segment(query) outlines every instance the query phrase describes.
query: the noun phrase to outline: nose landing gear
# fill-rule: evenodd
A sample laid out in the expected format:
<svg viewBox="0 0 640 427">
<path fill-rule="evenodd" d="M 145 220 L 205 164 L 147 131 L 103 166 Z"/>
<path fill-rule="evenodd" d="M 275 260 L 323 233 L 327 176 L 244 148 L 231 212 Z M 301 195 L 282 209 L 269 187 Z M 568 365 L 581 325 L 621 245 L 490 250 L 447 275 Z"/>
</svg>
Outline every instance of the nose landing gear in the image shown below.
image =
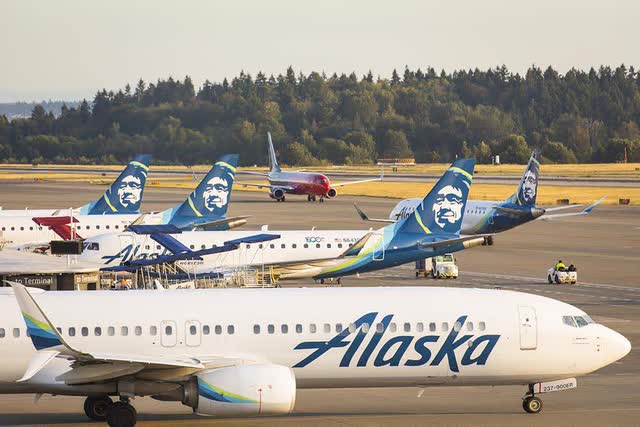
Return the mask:
<svg viewBox="0 0 640 427">
<path fill-rule="evenodd" d="M 528 392 L 523 399 L 522 405 L 524 410 L 528 413 L 533 414 L 537 414 L 542 410 L 543 406 L 542 400 L 534 395 L 533 388 L 533 384 L 530 384 Z"/>
</svg>

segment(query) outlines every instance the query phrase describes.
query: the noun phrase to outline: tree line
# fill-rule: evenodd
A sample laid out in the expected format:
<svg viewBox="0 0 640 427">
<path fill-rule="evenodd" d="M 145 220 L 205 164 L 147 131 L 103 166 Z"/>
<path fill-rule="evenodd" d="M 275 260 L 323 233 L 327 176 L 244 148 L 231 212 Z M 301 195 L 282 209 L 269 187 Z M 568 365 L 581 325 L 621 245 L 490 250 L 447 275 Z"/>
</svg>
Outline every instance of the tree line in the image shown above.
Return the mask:
<svg viewBox="0 0 640 427">
<path fill-rule="evenodd" d="M 260 72 L 254 76 L 243 72 L 232 79 L 216 83 L 206 81 L 197 91 L 189 76 L 180 81 L 172 78 L 151 83 L 140 80 L 134 88 L 129 85 L 119 90 L 100 90 L 90 102 L 85 100 L 75 107 L 63 105 L 58 117 L 36 104 L 29 118 L 11 120 L 0 115 L 0 161 L 27 163 L 121 163 L 137 153 L 151 153 L 158 164 L 210 164 L 222 153 L 237 152 L 243 165 L 266 164 L 266 133 L 270 131 L 282 162 L 289 165 L 348 164 L 370 164 L 381 158 L 414 158 L 418 162 L 448 162 L 459 156 L 474 156 L 482 163 L 490 162 L 493 155 L 500 155 L 502 162 L 525 163 L 534 147 L 540 148 L 545 162 L 574 163 L 640 161 L 640 72 L 622 65 L 614 69 L 605 66 L 587 71 L 573 69 L 562 75 L 550 67 L 545 70 L 531 66 L 524 75 L 511 72 L 504 66 L 484 71 L 477 69 L 438 73 L 432 68 L 393 72 L 391 78 L 375 78 L 371 72 L 364 76 L 317 73 L 296 74 L 290 66 L 284 74 L 267 76 Z"/>
</svg>

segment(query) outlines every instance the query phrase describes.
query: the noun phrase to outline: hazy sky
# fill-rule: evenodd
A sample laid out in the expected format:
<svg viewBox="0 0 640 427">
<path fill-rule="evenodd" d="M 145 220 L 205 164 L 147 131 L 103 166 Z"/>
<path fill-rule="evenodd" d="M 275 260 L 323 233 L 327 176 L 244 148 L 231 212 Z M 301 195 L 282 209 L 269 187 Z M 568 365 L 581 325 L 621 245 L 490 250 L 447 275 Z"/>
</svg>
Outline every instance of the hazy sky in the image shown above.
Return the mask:
<svg viewBox="0 0 640 427">
<path fill-rule="evenodd" d="M 544 0 L 413 1 L 285 0 L 236 1 L 44 0 L 9 0 L 0 2 L 0 101 L 91 98 L 99 88 L 116 89 L 135 82 L 141 77 L 146 81 L 190 75 L 198 86 L 206 79 L 216 81 L 235 76 L 243 69 L 253 75 L 260 70 L 268 74 L 283 73 L 289 65 L 306 74 L 312 71 L 356 73 L 360 76 L 371 70 L 375 76 L 390 76 L 391 70 L 432 66 L 437 69 L 486 68 L 504 64 L 512 70 L 522 72 L 533 64 L 544 68 L 550 64 L 562 73 L 572 67 L 585 69 L 602 64 L 640 66 L 640 1 Z"/>
</svg>

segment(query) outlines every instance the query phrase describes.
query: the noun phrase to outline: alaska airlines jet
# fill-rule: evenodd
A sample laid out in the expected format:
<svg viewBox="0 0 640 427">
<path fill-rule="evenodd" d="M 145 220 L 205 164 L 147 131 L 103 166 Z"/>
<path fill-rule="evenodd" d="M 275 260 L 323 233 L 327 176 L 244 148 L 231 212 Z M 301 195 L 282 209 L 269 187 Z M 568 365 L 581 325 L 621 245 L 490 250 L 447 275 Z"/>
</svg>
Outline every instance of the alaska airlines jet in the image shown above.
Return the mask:
<svg viewBox="0 0 640 427">
<path fill-rule="evenodd" d="M 624 336 L 592 320 L 585 312 L 571 305 L 542 296 L 502 290 L 423 287 L 175 290 L 134 292 L 87 291 L 30 292 L 20 284 L 12 283 L 15 295 L 0 295 L 0 393 L 28 393 L 85 396 L 84 410 L 89 419 L 105 421 L 112 427 L 130 427 L 136 423 L 136 412 L 130 400 L 137 396 L 150 396 L 158 400 L 181 402 L 199 415 L 219 417 L 241 417 L 290 414 L 294 409 L 297 389 L 322 388 L 523 385 L 522 408 L 531 414 L 542 410 L 541 393 L 571 389 L 577 386 L 576 377 L 586 375 L 627 356 L 632 346 Z M 513 396 L 514 407 L 521 398 Z"/>
<path fill-rule="evenodd" d="M 67 240 L 72 238 L 83 239 L 105 233 L 124 232 L 130 224 L 170 224 L 180 229 L 226 230 L 246 223 L 246 216 L 241 217 L 225 218 L 239 155 L 224 155 L 214 166 L 184 202 L 178 206 L 158 213 L 143 214 L 99 215 L 86 215 L 39 217 L 0 217 L 0 230 L 7 247 L 23 249 L 46 246 L 51 240 L 62 239 Z M 97 202 L 95 206 L 113 205 L 112 198 L 106 197 L 109 192 Z"/>
<path fill-rule="evenodd" d="M 603 201 L 605 197 L 600 199 L 580 212 L 548 215 L 549 212 L 577 207 L 582 205 L 571 205 L 552 208 L 542 208 L 536 206 L 538 179 L 540 167 L 538 150 L 534 150 L 519 184 L 516 193 L 504 201 L 491 201 L 469 200 L 466 206 L 464 219 L 461 232 L 468 235 L 479 234 L 490 234 L 505 231 L 539 218 L 548 219 L 588 214 L 599 204 Z M 392 210 L 388 219 L 371 219 L 356 205 L 356 209 L 361 218 L 366 221 L 394 223 L 410 216 L 421 202 L 420 198 L 411 198 L 400 201 Z M 489 245 L 493 244 L 493 236 L 486 239 Z"/>
<path fill-rule="evenodd" d="M 151 157 L 150 155 L 138 155 L 129 163 L 118 177 L 107 190 L 102 197 L 83 206 L 72 210 L 74 215 L 132 214 L 140 213 L 140 209 Z M 5 216 L 17 217 L 17 216 L 40 217 L 69 214 L 69 208 L 59 208 L 57 209 L 34 209 L 12 210 L 0 210 L 0 217 Z"/>
<path fill-rule="evenodd" d="M 269 184 L 238 183 L 244 187 L 268 188 L 270 192 L 269 196 L 279 202 L 284 202 L 286 198 L 285 194 L 307 195 L 308 201 L 316 201 L 316 197 L 320 197 L 320 202 L 324 202 L 324 198 L 333 198 L 337 196 L 337 192 L 336 187 L 367 182 L 382 180 L 382 176 L 379 178 L 331 184 L 329 180 L 324 174 L 298 171 L 282 171 L 278 164 L 270 133 L 268 133 L 269 159 L 269 163 L 270 169 L 269 173 L 249 172 L 243 172 L 251 174 L 263 176 L 268 179 Z"/>
<path fill-rule="evenodd" d="M 270 266 L 279 274 L 281 279 L 305 278 L 312 277 L 317 280 L 321 280 L 388 268 L 433 256 L 465 249 L 483 244 L 487 235 L 461 236 L 460 229 L 464 214 L 464 208 L 470 188 L 475 161 L 471 159 L 458 159 L 448 170 L 428 194 L 410 217 L 375 231 L 362 230 L 298 231 L 270 231 L 280 237 L 267 244 L 245 243 L 236 251 L 206 255 L 200 259 L 177 262 L 181 267 L 190 272 L 201 273 L 251 267 Z M 137 264 L 136 260 L 147 260 L 185 252 L 189 250 L 219 247 L 251 236 L 252 232 L 234 231 L 222 232 L 183 232 L 160 227 L 156 232 L 153 226 L 137 231 L 137 227 L 132 227 L 130 232 L 117 234 L 105 234 L 88 239 L 85 243 L 86 249 L 79 259 L 90 262 L 103 263 L 110 267 L 148 265 L 146 261 Z"/>
</svg>

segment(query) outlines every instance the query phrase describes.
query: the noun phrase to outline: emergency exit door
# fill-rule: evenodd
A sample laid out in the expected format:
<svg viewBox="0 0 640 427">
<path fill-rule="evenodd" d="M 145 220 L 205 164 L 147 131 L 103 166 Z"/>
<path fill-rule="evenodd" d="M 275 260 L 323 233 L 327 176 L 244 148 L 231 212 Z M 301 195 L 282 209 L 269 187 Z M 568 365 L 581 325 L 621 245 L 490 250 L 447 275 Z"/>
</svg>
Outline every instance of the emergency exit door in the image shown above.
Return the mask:
<svg viewBox="0 0 640 427">
<path fill-rule="evenodd" d="M 520 346 L 521 350 L 535 350 L 537 347 L 537 322 L 535 309 L 533 307 L 525 306 L 519 306 L 519 320 Z"/>
<path fill-rule="evenodd" d="M 201 342 L 201 329 L 200 322 L 196 320 L 190 320 L 185 322 L 185 337 L 186 337 L 185 341 L 187 346 L 199 346 Z"/>
</svg>

